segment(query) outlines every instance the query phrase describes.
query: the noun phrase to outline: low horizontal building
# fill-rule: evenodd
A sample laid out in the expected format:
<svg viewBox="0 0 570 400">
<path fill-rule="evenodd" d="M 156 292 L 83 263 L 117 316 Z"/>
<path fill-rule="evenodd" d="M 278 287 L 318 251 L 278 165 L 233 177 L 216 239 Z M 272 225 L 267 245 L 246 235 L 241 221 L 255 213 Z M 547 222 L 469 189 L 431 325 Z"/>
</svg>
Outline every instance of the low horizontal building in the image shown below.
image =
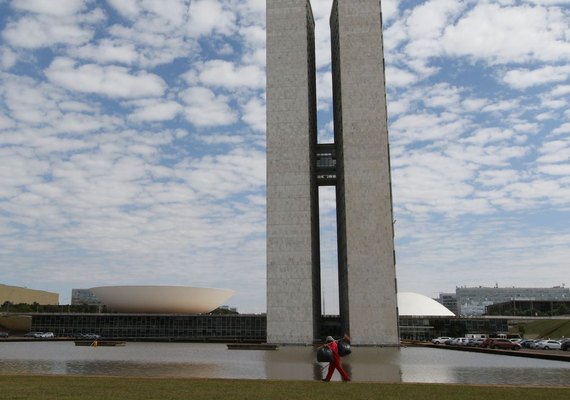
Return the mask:
<svg viewBox="0 0 570 400">
<path fill-rule="evenodd" d="M 459 315 L 464 316 L 474 316 L 483 315 L 487 307 L 497 303 L 502 303 L 514 300 L 553 301 L 563 301 L 570 300 L 570 289 L 564 287 L 542 288 L 499 287 L 460 287 L 456 288 L 457 307 Z"/>
<path fill-rule="evenodd" d="M 13 304 L 21 304 L 19 303 L 31 304 L 36 303 L 42 305 L 59 305 L 59 295 L 60 294 L 41 290 L 36 290 L 20 287 L 0 284 L 0 305 L 9 302 Z"/>
<path fill-rule="evenodd" d="M 144 339 L 231 342 L 264 342 L 266 338 L 266 315 L 187 315 L 165 314 L 116 314 L 112 313 L 98 314 L 64 313 L 45 314 L 32 314 L 32 331 L 47 332 L 52 332 L 57 336 L 71 336 L 81 334 L 97 334 L 107 338 L 132 339 Z"/>
<path fill-rule="evenodd" d="M 570 315 L 570 300 L 512 300 L 500 303 L 493 304 L 486 307 L 486 314 L 491 315 L 525 316 L 547 316 Z"/>
</svg>

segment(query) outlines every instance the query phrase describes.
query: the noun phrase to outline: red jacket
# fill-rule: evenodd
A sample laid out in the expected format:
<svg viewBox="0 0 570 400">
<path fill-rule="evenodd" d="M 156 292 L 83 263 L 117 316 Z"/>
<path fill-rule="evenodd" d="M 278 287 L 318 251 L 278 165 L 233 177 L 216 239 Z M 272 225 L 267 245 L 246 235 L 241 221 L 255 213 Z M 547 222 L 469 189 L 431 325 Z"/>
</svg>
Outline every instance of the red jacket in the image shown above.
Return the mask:
<svg viewBox="0 0 570 400">
<path fill-rule="evenodd" d="M 335 363 L 339 364 L 340 362 L 340 356 L 338 350 L 338 345 L 336 341 L 331 341 L 333 342 L 327 343 L 327 345 L 332 351 L 333 355 L 333 359 Z"/>
</svg>

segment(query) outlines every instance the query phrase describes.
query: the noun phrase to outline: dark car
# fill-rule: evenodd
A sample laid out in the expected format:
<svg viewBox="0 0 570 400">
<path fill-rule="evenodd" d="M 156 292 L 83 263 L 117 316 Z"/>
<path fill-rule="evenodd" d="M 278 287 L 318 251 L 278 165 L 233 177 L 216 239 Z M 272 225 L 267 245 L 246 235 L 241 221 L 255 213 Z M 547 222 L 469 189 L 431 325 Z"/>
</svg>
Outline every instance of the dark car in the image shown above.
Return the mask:
<svg viewBox="0 0 570 400">
<path fill-rule="evenodd" d="M 570 347 L 570 339 L 565 339 L 567 340 L 562 341 L 561 346 L 561 350 L 566 351 L 568 351 Z"/>
<path fill-rule="evenodd" d="M 492 349 L 498 349 L 515 350 L 519 350 L 521 349 L 521 345 L 517 343 L 511 342 L 510 340 L 501 338 L 494 338 L 488 347 Z"/>
</svg>

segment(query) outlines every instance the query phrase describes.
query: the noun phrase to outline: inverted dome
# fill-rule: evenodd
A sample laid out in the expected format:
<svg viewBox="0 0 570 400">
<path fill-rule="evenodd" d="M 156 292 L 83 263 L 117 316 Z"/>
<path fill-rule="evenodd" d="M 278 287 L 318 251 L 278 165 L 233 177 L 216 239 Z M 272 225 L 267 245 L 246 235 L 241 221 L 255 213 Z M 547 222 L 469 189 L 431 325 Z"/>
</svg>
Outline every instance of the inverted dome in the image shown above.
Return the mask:
<svg viewBox="0 0 570 400">
<path fill-rule="evenodd" d="M 438 302 L 426 296 L 417 293 L 407 292 L 397 293 L 399 316 L 455 316 L 455 314 Z"/>
<path fill-rule="evenodd" d="M 95 287 L 90 289 L 103 304 L 116 311 L 120 312 L 143 313 L 186 313 L 190 314 L 207 313 L 217 308 L 234 294 L 233 290 L 226 289 L 204 288 L 176 286 L 106 286 L 102 287 Z"/>
</svg>

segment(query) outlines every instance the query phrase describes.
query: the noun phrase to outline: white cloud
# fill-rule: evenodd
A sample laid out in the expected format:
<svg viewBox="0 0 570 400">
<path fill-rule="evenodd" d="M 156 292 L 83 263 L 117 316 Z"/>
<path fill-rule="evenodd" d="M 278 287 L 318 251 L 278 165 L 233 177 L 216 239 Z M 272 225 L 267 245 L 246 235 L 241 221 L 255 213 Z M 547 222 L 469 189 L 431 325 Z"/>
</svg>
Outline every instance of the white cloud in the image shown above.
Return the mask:
<svg viewBox="0 0 570 400">
<path fill-rule="evenodd" d="M 157 75 L 147 73 L 143 71 L 132 73 L 127 68 L 114 66 L 103 67 L 95 64 L 86 64 L 77 66 L 75 61 L 67 58 L 56 58 L 46 70 L 45 74 L 51 82 L 69 90 L 88 93 L 93 93 L 109 97 L 130 98 L 149 96 L 161 96 L 166 88 L 165 82 Z"/>
<path fill-rule="evenodd" d="M 518 100 L 500 100 L 494 103 L 490 104 L 489 104 L 484 107 L 483 107 L 481 111 L 486 112 L 502 112 L 516 109 L 519 105 L 519 104 Z"/>
<path fill-rule="evenodd" d="M 560 9 L 549 9 L 538 6 L 534 7 L 524 6 L 502 6 L 489 2 L 480 2 L 453 25 L 447 26 L 442 37 L 442 46 L 448 54 L 473 57 L 477 59 L 483 59 L 490 63 L 501 63 L 534 61 L 557 61 L 570 59 L 570 44 L 565 37 L 568 26 L 568 19 Z"/>
<path fill-rule="evenodd" d="M 386 84 L 392 87 L 405 87 L 417 82 L 418 78 L 416 75 L 403 69 L 391 66 L 387 66 L 386 69 Z"/>
<path fill-rule="evenodd" d="M 109 33 L 112 39 L 107 42 L 119 48 L 125 46 L 127 51 L 132 45 L 136 48 L 137 62 L 142 67 L 154 67 L 159 65 L 171 63 L 177 58 L 186 57 L 191 54 L 198 52 L 199 46 L 194 40 L 188 40 L 180 29 L 175 29 L 169 26 L 162 30 L 156 31 L 155 27 L 146 25 L 142 22 L 131 27 L 116 25 L 109 27 Z M 87 55 L 95 59 L 102 59 L 107 56 L 101 54 L 99 47 L 94 45 L 86 48 Z"/>
<path fill-rule="evenodd" d="M 520 180 L 520 174 L 517 170 L 511 169 L 496 169 L 492 170 L 484 170 L 480 172 L 476 180 L 481 184 L 485 186 L 493 186 L 502 187 L 508 184 L 516 182 Z"/>
<path fill-rule="evenodd" d="M 186 119 L 197 127 L 208 127 L 224 125 L 228 125 L 236 122 L 238 118 L 237 113 L 228 105 L 229 99 L 225 96 L 217 95 L 212 91 L 203 87 L 192 87 L 181 93 L 181 98 L 186 105 L 184 112 Z"/>
<path fill-rule="evenodd" d="M 317 98 L 317 110 L 329 110 L 332 105 L 332 75 L 330 70 L 322 72 L 317 72 L 316 76 Z"/>
<path fill-rule="evenodd" d="M 124 43 L 112 41 L 113 40 L 104 39 L 95 45 L 89 44 L 70 50 L 70 55 L 71 55 L 77 58 L 94 61 L 100 64 L 120 63 L 130 65 L 136 62 L 140 58 L 133 43 Z"/>
<path fill-rule="evenodd" d="M 57 17 L 64 17 L 73 15 L 85 8 L 85 0 L 52 0 L 48 1 L 42 0 L 19 0 L 11 3 L 11 6 L 16 9 L 40 14 L 44 14 Z"/>
<path fill-rule="evenodd" d="M 492 145 L 481 147 L 478 145 L 468 145 L 464 146 L 453 144 L 447 147 L 446 153 L 456 158 L 482 166 L 506 167 L 509 166 L 512 160 L 519 159 L 528 154 L 530 150 L 529 147 L 504 144 Z"/>
<path fill-rule="evenodd" d="M 391 132 L 393 137 L 393 141 L 398 144 L 405 144 L 415 142 L 422 142 L 438 140 L 444 140 L 449 141 L 460 136 L 468 125 L 468 121 L 456 115 L 443 113 L 439 115 L 424 113 L 420 114 L 409 114 L 402 116 L 391 124 Z"/>
<path fill-rule="evenodd" d="M 471 136 L 464 141 L 469 143 L 476 144 L 484 146 L 490 143 L 498 142 L 507 140 L 511 139 L 515 135 L 513 131 L 509 129 L 489 128 L 485 128 L 477 131 Z"/>
<path fill-rule="evenodd" d="M 243 115 L 242 119 L 254 130 L 261 132 L 265 132 L 266 126 L 266 112 L 265 103 L 258 98 L 251 98 L 243 107 Z"/>
<path fill-rule="evenodd" d="M 56 100 L 59 94 L 46 86 L 28 78 L 22 78 L 15 75 L 7 74 L 2 76 L 2 83 L 5 88 L 4 99 L 11 116 L 14 120 L 32 125 L 49 123 L 57 119 L 61 115 L 57 107 Z"/>
<path fill-rule="evenodd" d="M 188 9 L 188 20 L 185 29 L 191 36 L 196 37 L 216 33 L 228 35 L 236 31 L 236 15 L 223 5 L 225 4 L 217 0 L 193 0 Z"/>
<path fill-rule="evenodd" d="M 570 164 L 545 164 L 538 167 L 539 171 L 543 173 L 548 175 L 561 176 L 570 176 Z M 553 187 L 551 192 L 546 192 L 546 196 L 553 192 L 560 188 L 558 187 Z"/>
<path fill-rule="evenodd" d="M 19 150 L 15 151 L 9 148 L 0 148 L 0 154 L 3 161 L 0 164 L 0 182 L 3 182 L 0 186 L 0 198 L 9 198 L 14 196 L 21 192 L 21 188 L 34 183 L 41 181 L 40 176 L 48 169 L 49 165 L 47 162 L 35 159 L 32 156 L 33 152 L 26 150 Z"/>
<path fill-rule="evenodd" d="M 556 135 L 565 134 L 570 134 L 570 123 L 565 123 L 560 126 L 552 131 L 552 133 Z"/>
<path fill-rule="evenodd" d="M 184 23 L 187 9 L 186 2 L 181 0 L 106 0 L 114 8 L 124 17 L 134 21 L 138 21 L 142 20 L 146 23 L 154 24 L 158 25 L 163 24 L 179 27 Z"/>
<path fill-rule="evenodd" d="M 508 71 L 503 78 L 504 82 L 517 89 L 525 89 L 530 87 L 549 83 L 564 82 L 570 78 L 570 66 L 546 66 L 538 69 L 531 70 L 523 68 Z"/>
<path fill-rule="evenodd" d="M 135 106 L 136 110 L 128 116 L 130 119 L 138 122 L 163 121 L 173 120 L 183 109 L 182 105 L 174 101 L 141 100 L 137 101 L 128 104 Z"/>
<path fill-rule="evenodd" d="M 0 130 L 2 130 L 13 127 L 14 126 L 14 122 L 11 119 L 4 115 L 0 111 Z"/>
<path fill-rule="evenodd" d="M 196 65 L 197 75 L 198 81 L 207 86 L 227 88 L 228 89 L 245 88 L 260 89 L 264 87 L 265 83 L 265 77 L 264 70 L 258 66 L 254 65 L 238 65 L 232 62 L 221 60 L 211 60 L 204 63 Z"/>
<path fill-rule="evenodd" d="M 16 63 L 18 58 L 17 54 L 10 49 L 6 47 L 1 47 L 0 50 L 0 65 L 2 69 L 7 70 L 11 69 Z"/>
<path fill-rule="evenodd" d="M 400 0 L 384 0 L 381 2 L 382 10 L 383 22 L 385 23 L 395 18 L 399 15 L 398 11 L 398 7 Z"/>
<path fill-rule="evenodd" d="M 564 96 L 570 94 L 570 85 L 560 85 L 556 87 L 555 87 L 550 94 L 553 96 Z"/>
<path fill-rule="evenodd" d="M 558 140 L 553 140 L 543 143 L 542 147 L 539 149 L 540 157 L 537 158 L 536 162 L 539 164 L 543 164 L 542 167 L 546 164 L 554 164 L 561 163 L 570 162 L 570 139 L 560 139 Z"/>
<path fill-rule="evenodd" d="M 57 44 L 74 45 L 78 45 L 83 44 L 90 40 L 94 33 L 92 29 L 87 28 L 83 28 L 73 22 L 59 21 L 56 22 L 49 19 L 34 17 L 23 17 L 17 21 L 9 23 L 2 33 L 4 40 L 14 47 L 20 47 L 29 49 L 52 46 Z"/>
</svg>

